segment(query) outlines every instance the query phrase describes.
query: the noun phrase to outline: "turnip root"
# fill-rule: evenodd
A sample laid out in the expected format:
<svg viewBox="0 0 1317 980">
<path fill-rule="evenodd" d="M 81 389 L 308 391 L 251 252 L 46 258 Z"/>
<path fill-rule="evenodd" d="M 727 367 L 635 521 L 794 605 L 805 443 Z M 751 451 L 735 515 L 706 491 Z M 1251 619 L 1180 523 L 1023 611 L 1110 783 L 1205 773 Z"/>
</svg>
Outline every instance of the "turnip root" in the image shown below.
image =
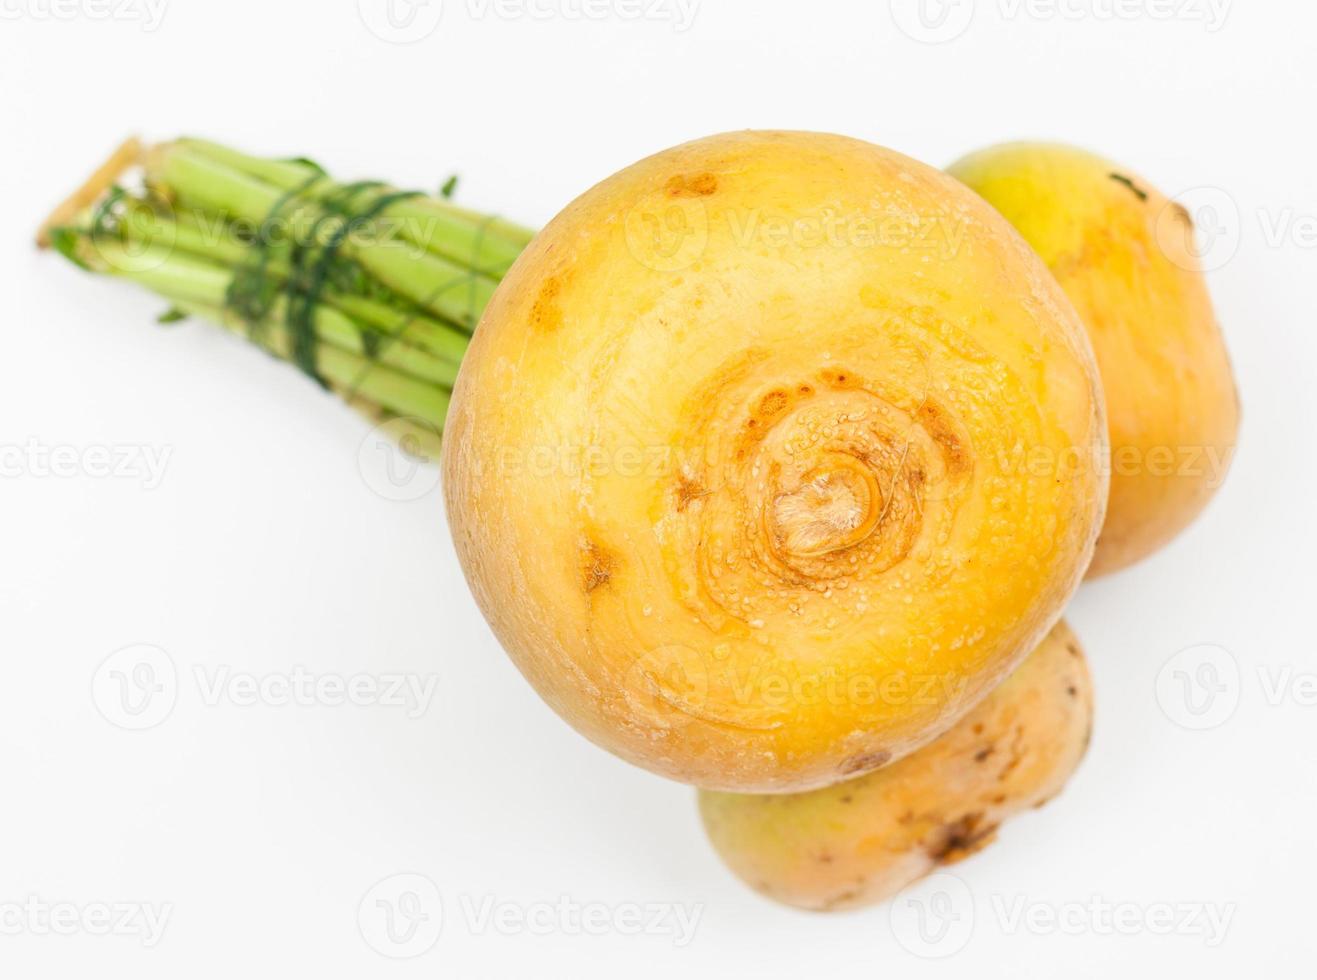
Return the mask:
<svg viewBox="0 0 1317 980">
<path fill-rule="evenodd" d="M 962 860 L 995 840 L 998 827 L 1014 815 L 1042 805 L 1059 793 L 1081 761 L 1088 744 L 1094 711 L 1089 671 L 1075 636 L 1061 622 L 1013 674 L 949 731 L 923 749 L 878 772 L 813 792 L 787 795 L 760 795 L 701 792 L 699 802 L 705 828 L 717 852 L 735 873 L 758 891 L 786 904 L 819 911 L 851 908 L 881 902 L 936 868 Z"/>
<path fill-rule="evenodd" d="M 947 175 L 883 148 L 839 136 L 749 131 L 699 140 L 644 160 L 587 191 L 531 243 L 497 289 L 474 336 L 453 393 L 443 451 L 445 495 L 456 548 L 479 605 L 516 664 L 552 707 L 592 740 L 644 768 L 706 788 L 760 793 L 807 790 L 884 767 L 944 732 L 1008 675 L 1051 628 L 1088 566 L 1106 498 L 1106 423 L 1094 357 L 1074 309 L 1033 251 L 991 207 Z"/>
<path fill-rule="evenodd" d="M 1230 362 L 1196 253 L 1193 224 L 1186 211 L 1129 170 L 1079 149 L 1049 144 L 1009 144 L 971 154 L 949 169 L 1011 221 L 1047 264 L 1085 321 L 1098 359 L 1108 407 L 1112 469 L 1109 507 L 1090 571 L 1091 578 L 1122 569 L 1158 551 L 1194 520 L 1223 482 L 1234 454 L 1239 421 L 1239 402 Z"/>
</svg>

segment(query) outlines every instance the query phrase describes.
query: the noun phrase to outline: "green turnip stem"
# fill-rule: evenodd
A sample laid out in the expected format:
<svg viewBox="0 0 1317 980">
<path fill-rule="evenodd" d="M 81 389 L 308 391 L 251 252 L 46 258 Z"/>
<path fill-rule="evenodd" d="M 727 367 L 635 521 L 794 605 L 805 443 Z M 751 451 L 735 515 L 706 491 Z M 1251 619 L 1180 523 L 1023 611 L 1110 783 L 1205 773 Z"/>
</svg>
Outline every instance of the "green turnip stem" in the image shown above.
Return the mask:
<svg viewBox="0 0 1317 980">
<path fill-rule="evenodd" d="M 392 417 L 430 422 L 437 432 L 442 431 L 440 422 L 448 411 L 450 390 L 407 375 L 381 368 L 378 363 L 353 352 L 327 345 L 320 349 L 320 367 L 331 388 L 352 405 L 358 397 L 366 403 L 383 409 Z M 216 323 L 235 333 L 250 337 L 249 324 L 236 318 L 225 308 L 190 300 L 177 300 L 176 305 L 185 312 Z M 272 318 L 265 326 L 268 330 L 257 334 L 257 342 L 275 356 L 285 359 L 289 356 L 290 338 L 281 321 Z"/>
<path fill-rule="evenodd" d="M 461 262 L 470 261 L 477 268 L 487 268 L 497 277 L 502 275 L 534 236 L 534 232 L 505 220 L 460 208 L 445 200 L 429 197 L 414 197 L 390 205 L 383 215 L 401 220 L 403 233 L 414 243 Z M 184 138 L 171 145 L 177 151 L 197 153 L 262 181 L 283 191 L 290 191 L 303 186 L 320 171 L 315 165 L 299 160 L 272 160 L 253 157 L 209 141 Z M 323 201 L 345 186 L 326 178 L 310 185 L 307 195 Z M 389 194 L 397 189 L 382 185 L 376 191 Z"/>
<path fill-rule="evenodd" d="M 472 331 L 498 282 L 494 274 L 475 265 L 462 265 L 428 249 L 439 247 L 446 229 L 434 225 L 427 228 L 427 242 L 418 244 L 392 232 L 378 219 L 344 237 L 339 253 L 360 263 L 376 280 L 432 313 Z M 147 156 L 147 180 L 156 188 L 166 190 L 176 204 L 245 223 L 259 230 L 273 217 L 292 234 L 308 233 L 329 216 L 314 199 L 270 184 L 177 142 L 154 149 Z M 456 251 L 462 244 L 460 240 L 445 245 L 445 251 Z"/>
<path fill-rule="evenodd" d="M 262 160 L 201 140 L 179 140 L 142 153 L 146 194 L 133 194 L 111 187 L 101 172 L 93 204 L 78 211 L 66 204 L 58 212 L 61 225 L 46 230 L 59 251 L 86 269 L 136 283 L 170 302 L 169 321 L 188 315 L 210 320 L 298 366 L 374 420 L 390 420 L 390 432 L 431 458 L 447 412 L 451 390 L 470 335 L 502 276 L 532 235 L 512 223 L 460 209 L 443 199 L 399 194 L 380 182 L 338 184 L 307 160 Z M 85 186 L 74 198 L 84 206 L 90 197 Z"/>
<path fill-rule="evenodd" d="M 317 360 L 321 374 L 334 388 L 356 392 L 394 412 L 442 422 L 448 403 L 448 391 L 456 377 L 458 367 L 402 342 L 382 346 L 374 359 L 368 357 L 361 329 L 350 318 L 329 306 L 318 305 L 311 314 L 320 345 Z M 231 276 L 229 271 L 157 245 L 132 253 L 116 242 L 99 242 L 95 247 L 107 273 L 148 288 L 168 300 L 174 307 L 248 336 L 280 357 L 288 357 L 289 333 L 285 320 L 287 299 L 281 295 L 273 302 L 268 315 L 255 324 L 243 320 L 225 307 L 226 293 Z"/>
<path fill-rule="evenodd" d="M 466 349 L 469 337 L 457 327 L 428 316 L 418 310 L 403 311 L 378 300 L 351 294 L 331 286 L 324 290 L 323 301 L 367 326 L 373 328 L 394 343 L 407 343 L 421 348 L 451 363 L 454 373 Z M 167 243 L 174 249 L 224 267 L 230 280 L 236 268 L 253 260 L 254 252 L 251 246 L 242 244 L 231 230 L 215 222 L 207 223 L 193 212 L 184 212 L 176 219 L 151 216 L 149 225 L 131 221 L 123 224 L 122 237 L 126 243 L 142 249 L 154 243 Z M 274 255 L 268 257 L 264 272 L 277 284 L 285 286 L 293 270 L 285 257 Z"/>
</svg>

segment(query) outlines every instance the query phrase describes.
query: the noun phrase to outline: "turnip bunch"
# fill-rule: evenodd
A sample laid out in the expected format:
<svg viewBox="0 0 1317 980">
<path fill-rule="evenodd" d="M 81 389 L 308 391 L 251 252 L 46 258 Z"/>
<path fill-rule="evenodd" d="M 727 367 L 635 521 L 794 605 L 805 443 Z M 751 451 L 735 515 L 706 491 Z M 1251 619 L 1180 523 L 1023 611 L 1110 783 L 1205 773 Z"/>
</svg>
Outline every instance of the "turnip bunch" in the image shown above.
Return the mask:
<svg viewBox="0 0 1317 980">
<path fill-rule="evenodd" d="M 145 148 L 131 139 L 47 222 L 40 239 L 84 268 L 134 282 L 158 294 L 170 303 L 162 323 L 196 315 L 244 335 L 272 354 L 286 360 L 372 418 L 398 420 L 391 426 L 429 456 L 437 450 L 453 384 L 470 336 L 499 280 L 534 234 L 503 219 L 459 208 L 449 200 L 455 179 L 435 195 L 400 191 L 381 181 L 337 182 L 312 161 L 256 158 L 208 141 L 182 139 Z M 136 167 L 141 171 L 141 188 L 131 191 L 117 183 Z"/>
<path fill-rule="evenodd" d="M 168 301 L 165 322 L 198 315 L 247 337 L 392 430 L 414 454 L 440 459 L 449 521 L 468 582 L 500 642 L 544 699 L 585 736 L 640 767 L 710 790 L 800 792 L 876 770 L 929 744 L 1010 673 L 1055 623 L 1089 561 L 1105 501 L 1103 404 L 1094 360 L 1077 315 L 1035 254 L 985 201 L 937 170 L 872 144 L 827 134 L 755 132 L 708 138 L 643 160 L 582 195 L 540 234 L 454 206 L 447 195 L 401 191 L 383 181 L 338 182 L 308 159 L 262 159 L 198 139 L 125 146 L 47 223 L 46 240 L 83 267 L 145 286 Z M 803 228 L 840 221 L 856 234 L 764 240 L 744 233 L 759 218 Z M 896 221 L 945 232 L 956 249 L 931 255 L 903 233 L 863 234 Z M 1060 475 L 1016 471 L 1011 456 L 1019 445 L 1039 446 L 1066 466 Z M 914 687 L 918 697 L 889 693 L 891 682 Z"/>
<path fill-rule="evenodd" d="M 720 855 L 752 885 L 788 903 L 824 909 L 870 903 L 991 841 L 998 823 L 1055 795 L 1087 746 L 1093 704 L 1082 650 L 1058 618 L 1092 561 L 1111 486 L 1106 396 L 1114 392 L 1115 433 L 1140 451 L 1175 420 L 1179 439 L 1232 443 L 1238 410 L 1228 363 L 1195 263 L 1153 236 L 1161 213 L 1188 222 L 1120 168 L 1048 148 L 989 155 L 960 171 L 969 185 L 883 147 L 829 134 L 762 131 L 713 136 L 648 157 L 585 192 L 539 234 L 451 203 L 452 180 L 437 195 L 401 191 L 381 181 L 338 182 L 308 159 L 262 159 L 197 139 L 124 147 L 50 219 L 41 238 L 84 268 L 143 285 L 168 301 L 164 323 L 196 315 L 240 333 L 392 429 L 418 454 L 440 459 L 449 523 L 467 581 L 494 634 L 547 703 L 582 734 L 627 761 L 702 790 L 702 814 Z M 1151 480 L 1110 496 L 1117 515 L 1106 570 L 1147 553 L 1202 506 L 1206 484 Z M 1098 329 L 1107 393 L 1081 310 Z M 118 184 L 136 166 L 144 179 L 135 191 Z M 1161 364 L 1186 365 L 1171 383 Z"/>
</svg>

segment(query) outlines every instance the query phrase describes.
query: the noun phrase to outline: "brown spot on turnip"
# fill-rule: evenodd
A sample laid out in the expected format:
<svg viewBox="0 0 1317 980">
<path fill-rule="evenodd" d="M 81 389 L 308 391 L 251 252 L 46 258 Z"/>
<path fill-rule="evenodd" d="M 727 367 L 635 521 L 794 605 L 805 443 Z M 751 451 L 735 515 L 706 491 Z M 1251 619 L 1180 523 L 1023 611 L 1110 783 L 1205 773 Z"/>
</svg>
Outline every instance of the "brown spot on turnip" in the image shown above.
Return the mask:
<svg viewBox="0 0 1317 980">
<path fill-rule="evenodd" d="M 887 751 L 880 751 L 851 757 L 843 761 L 839 767 L 839 772 L 844 776 L 855 775 L 880 768 L 891 761 L 891 753 Z"/>
<path fill-rule="evenodd" d="M 694 501 L 711 493 L 697 482 L 683 475 L 678 478 L 676 494 L 676 508 L 678 512 L 683 512 Z"/>
<path fill-rule="evenodd" d="M 950 417 L 936 403 L 926 402 L 918 409 L 917 416 L 922 426 L 932 440 L 941 447 L 949 473 L 953 475 L 960 475 L 972 468 L 972 457 Z"/>
<path fill-rule="evenodd" d="M 822 911 L 831 911 L 836 909 L 843 905 L 851 903 L 860 897 L 861 893 L 859 889 L 851 889 L 839 893 L 829 898 L 820 904 L 819 909 Z"/>
<path fill-rule="evenodd" d="M 562 324 L 562 314 L 557 302 L 561 289 L 559 280 L 551 277 L 544 282 L 532 307 L 530 315 L 532 325 L 537 329 L 549 332 L 557 329 Z"/>
<path fill-rule="evenodd" d="M 829 386 L 838 389 L 847 389 L 857 387 L 858 382 L 853 375 L 844 370 L 834 370 L 828 369 L 821 372 L 819 376 L 822 381 Z"/>
<path fill-rule="evenodd" d="M 704 172 L 693 175 L 675 175 L 667 182 L 666 189 L 668 196 L 676 198 L 707 197 L 715 194 L 719 188 L 718 178 L 712 173 Z"/>
<path fill-rule="evenodd" d="M 788 394 L 779 388 L 769 392 L 761 399 L 756 412 L 756 418 L 769 422 L 778 416 L 786 407 L 788 403 Z"/>
<path fill-rule="evenodd" d="M 977 852 L 994 838 L 998 829 L 996 824 L 983 824 L 984 813 L 971 813 L 945 826 L 937 842 L 928 849 L 929 858 L 940 864 L 948 864 L 955 863 Z"/>
<path fill-rule="evenodd" d="M 588 538 L 582 543 L 581 562 L 582 588 L 589 595 L 610 582 L 616 568 L 616 559 L 597 544 Z"/>
</svg>

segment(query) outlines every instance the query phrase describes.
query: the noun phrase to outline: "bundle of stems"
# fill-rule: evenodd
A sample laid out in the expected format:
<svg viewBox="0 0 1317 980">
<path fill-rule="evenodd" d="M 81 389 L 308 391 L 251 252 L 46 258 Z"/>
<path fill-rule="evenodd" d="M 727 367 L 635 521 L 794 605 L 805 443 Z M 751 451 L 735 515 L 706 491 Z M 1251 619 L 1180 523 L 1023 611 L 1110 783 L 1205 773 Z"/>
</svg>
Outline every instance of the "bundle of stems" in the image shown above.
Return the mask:
<svg viewBox="0 0 1317 980">
<path fill-rule="evenodd" d="M 400 191 L 380 181 L 337 182 L 311 161 L 256 158 L 209 141 L 181 139 L 147 148 L 128 140 L 44 225 L 38 239 L 89 271 L 130 280 L 167 300 L 163 323 L 196 315 L 243 335 L 270 353 L 293 364 L 376 421 L 397 420 L 390 428 L 426 457 L 436 451 L 457 370 L 472 333 L 498 282 L 534 234 L 503 219 L 457 207 L 449 199 L 455 180 L 433 195 Z M 130 190 L 121 185 L 133 170 L 140 171 L 140 187 Z"/>
</svg>

